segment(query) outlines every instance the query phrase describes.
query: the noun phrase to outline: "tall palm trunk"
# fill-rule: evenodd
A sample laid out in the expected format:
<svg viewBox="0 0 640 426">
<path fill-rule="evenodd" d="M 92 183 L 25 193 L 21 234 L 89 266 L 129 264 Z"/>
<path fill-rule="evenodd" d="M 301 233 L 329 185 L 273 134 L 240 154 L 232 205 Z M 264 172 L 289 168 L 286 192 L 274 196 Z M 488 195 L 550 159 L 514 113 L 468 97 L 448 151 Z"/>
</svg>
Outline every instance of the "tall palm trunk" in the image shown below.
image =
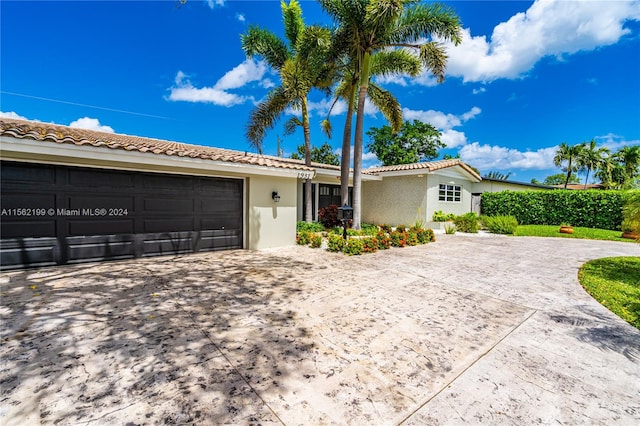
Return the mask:
<svg viewBox="0 0 640 426">
<path fill-rule="evenodd" d="M 348 106 L 344 129 L 342 146 L 341 169 L 341 191 L 342 205 L 349 204 L 349 183 L 350 161 L 351 136 L 353 115 L 354 111 L 355 93 L 357 85 L 354 81 L 349 90 Z"/>
<path fill-rule="evenodd" d="M 311 149 L 310 136 L 309 121 L 307 101 L 306 97 L 302 99 L 302 119 L 305 148 L 305 165 L 309 167 L 311 166 Z M 312 179 L 306 179 L 304 187 L 305 195 L 305 222 L 313 222 L 312 201 Z"/>
<path fill-rule="evenodd" d="M 584 187 L 583 189 L 587 190 L 587 185 L 589 174 L 591 169 L 589 168 L 587 168 L 587 172 L 585 180 Z"/>
<path fill-rule="evenodd" d="M 567 189 L 568 183 L 571 177 L 572 169 L 572 158 L 573 157 L 569 156 L 568 161 L 567 172 L 567 176 L 565 182 L 564 189 Z"/>
<path fill-rule="evenodd" d="M 356 124 L 354 144 L 354 155 L 353 195 L 353 228 L 357 230 L 361 229 L 361 176 L 362 162 L 363 140 L 365 102 L 369 84 L 371 60 L 371 53 L 365 52 L 362 57 L 362 61 L 356 118 Z"/>
</svg>

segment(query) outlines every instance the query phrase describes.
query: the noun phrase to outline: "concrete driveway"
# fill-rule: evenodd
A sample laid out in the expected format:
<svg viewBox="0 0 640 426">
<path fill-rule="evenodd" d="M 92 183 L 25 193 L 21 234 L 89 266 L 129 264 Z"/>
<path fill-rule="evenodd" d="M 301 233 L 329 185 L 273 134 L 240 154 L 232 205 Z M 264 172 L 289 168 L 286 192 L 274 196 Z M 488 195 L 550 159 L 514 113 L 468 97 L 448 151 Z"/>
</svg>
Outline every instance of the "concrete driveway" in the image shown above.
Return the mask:
<svg viewBox="0 0 640 426">
<path fill-rule="evenodd" d="M 610 313 L 583 291 L 577 280 L 578 267 L 587 260 L 601 257 L 640 255 L 640 245 L 580 240 L 455 235 L 439 235 L 437 243 L 352 257 L 299 247 L 257 252 L 234 251 L 1 273 L 0 423 L 4 425 L 67 424 L 213 424 L 360 425 L 496 423 L 640 424 L 640 332 Z"/>
</svg>

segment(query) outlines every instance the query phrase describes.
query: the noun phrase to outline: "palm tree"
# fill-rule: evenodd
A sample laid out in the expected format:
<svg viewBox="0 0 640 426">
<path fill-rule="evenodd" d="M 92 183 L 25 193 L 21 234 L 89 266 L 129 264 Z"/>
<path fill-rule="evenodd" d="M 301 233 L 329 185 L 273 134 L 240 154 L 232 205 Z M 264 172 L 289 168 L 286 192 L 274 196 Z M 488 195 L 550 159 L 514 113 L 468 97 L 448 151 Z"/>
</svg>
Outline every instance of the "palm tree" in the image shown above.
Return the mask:
<svg viewBox="0 0 640 426">
<path fill-rule="evenodd" d="M 401 49 L 416 51 L 425 69 L 429 69 L 439 82 L 443 82 L 447 58 L 442 44 L 432 40 L 433 36 L 458 44 L 461 40 L 461 31 L 459 19 L 451 9 L 439 4 L 422 4 L 414 0 L 319 0 L 323 9 L 336 21 L 337 25 L 335 38 L 344 41 L 345 54 L 353 61 L 355 73 L 358 82 L 354 150 L 353 205 L 354 209 L 353 227 L 359 230 L 361 221 L 361 176 L 364 129 L 364 108 L 369 89 L 373 59 L 376 53 Z M 397 129 L 402 124 L 401 111 L 397 123 Z M 396 123 L 391 122 L 393 129 Z"/>
<path fill-rule="evenodd" d="M 248 57 L 259 56 L 280 74 L 280 85 L 271 90 L 264 101 L 260 102 L 251 113 L 246 132 L 247 139 L 262 154 L 262 143 L 267 130 L 273 128 L 286 109 L 290 107 L 301 112 L 301 119 L 294 118 L 285 126 L 289 133 L 294 125 L 299 125 L 303 128 L 305 147 L 305 164 L 311 166 L 311 149 L 308 104 L 308 94 L 314 88 L 329 90 L 334 74 L 330 61 L 327 61 L 331 38 L 331 34 L 328 29 L 316 26 L 305 26 L 300 6 L 297 0 L 290 0 L 288 6 L 284 1 L 281 3 L 286 37 L 288 44 L 270 31 L 256 27 L 250 27 L 247 32 L 241 36 L 242 48 Z M 306 179 L 305 184 L 305 220 L 310 223 L 313 219 L 312 212 L 311 179 Z"/>
<path fill-rule="evenodd" d="M 565 161 L 568 163 L 565 169 L 567 174 L 564 187 L 566 189 L 572 173 L 580 170 L 577 160 L 585 144 L 579 144 L 571 146 L 563 142 L 559 146 L 554 159 L 554 164 L 560 168 Z"/>
<path fill-rule="evenodd" d="M 502 180 L 506 181 L 511 176 L 511 172 L 505 173 L 504 173 L 497 171 L 491 171 L 481 177 L 483 178 L 497 180 Z"/>
<path fill-rule="evenodd" d="M 623 166 L 625 171 L 626 177 L 625 181 L 630 181 L 634 179 L 638 173 L 638 169 L 640 166 L 640 145 L 635 145 L 631 146 L 625 146 L 621 148 L 614 154 L 614 158 L 620 162 Z"/>
<path fill-rule="evenodd" d="M 348 199 L 352 122 L 356 100 L 355 96 L 358 85 L 358 80 L 353 59 L 339 53 L 336 61 L 339 65 L 338 69 L 342 76 L 342 81 L 336 89 L 334 101 L 323 123 L 323 127 L 328 136 L 331 137 L 331 125 L 329 119 L 333 108 L 339 99 L 345 100 L 347 104 L 347 114 L 343 134 L 341 165 L 341 190 L 342 204 L 348 204 Z M 372 76 L 383 76 L 393 74 L 404 74 L 415 77 L 421 73 L 421 64 L 419 59 L 405 50 L 377 52 L 372 59 Z M 369 86 L 368 95 L 372 103 L 385 117 L 393 126 L 394 131 L 398 131 L 402 121 L 402 114 L 400 105 L 396 98 L 389 92 L 372 82 Z M 340 53 L 340 48 L 336 49 Z"/>
<path fill-rule="evenodd" d="M 598 148 L 594 138 L 587 144 L 583 143 L 584 147 L 581 151 L 577 158 L 578 167 L 579 166 L 587 171 L 584 184 L 584 189 L 586 189 L 590 171 L 598 169 L 602 163 L 603 158 L 609 154 L 609 150 L 604 147 Z"/>
</svg>

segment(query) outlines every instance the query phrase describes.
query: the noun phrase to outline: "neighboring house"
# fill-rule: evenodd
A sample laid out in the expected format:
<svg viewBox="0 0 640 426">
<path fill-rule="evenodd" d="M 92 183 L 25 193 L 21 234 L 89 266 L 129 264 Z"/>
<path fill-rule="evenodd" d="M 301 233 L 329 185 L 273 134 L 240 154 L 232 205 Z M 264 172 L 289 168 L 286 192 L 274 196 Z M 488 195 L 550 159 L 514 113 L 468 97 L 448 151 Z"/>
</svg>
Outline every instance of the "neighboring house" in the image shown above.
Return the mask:
<svg viewBox="0 0 640 426">
<path fill-rule="evenodd" d="M 441 210 L 448 213 L 461 214 L 471 211 L 473 186 L 482 179 L 473 169 L 458 159 L 380 167 L 366 170 L 366 175 L 374 175 L 382 179 L 363 181 L 362 202 L 362 221 L 369 223 L 396 225 L 401 224 L 410 225 L 417 221 L 430 222 L 434 212 Z"/>
<path fill-rule="evenodd" d="M 279 158 L 147 138 L 99 132 L 31 121 L 1 119 L 0 124 L 1 199 L 0 259 L 3 267 L 39 266 L 201 251 L 245 248 L 254 249 L 291 245 L 295 240 L 295 224 L 298 214 L 298 179 L 315 176 L 315 169 Z M 279 195 L 279 203 L 272 198 L 274 191 Z"/>
<path fill-rule="evenodd" d="M 566 189 L 571 190 L 589 190 L 594 189 L 601 190 L 606 189 L 604 185 L 600 183 L 594 184 L 587 184 L 586 186 L 582 183 L 578 184 L 568 184 L 566 188 Z M 564 184 L 560 184 L 562 185 L 554 185 L 554 188 L 563 189 L 565 188 Z"/>
</svg>

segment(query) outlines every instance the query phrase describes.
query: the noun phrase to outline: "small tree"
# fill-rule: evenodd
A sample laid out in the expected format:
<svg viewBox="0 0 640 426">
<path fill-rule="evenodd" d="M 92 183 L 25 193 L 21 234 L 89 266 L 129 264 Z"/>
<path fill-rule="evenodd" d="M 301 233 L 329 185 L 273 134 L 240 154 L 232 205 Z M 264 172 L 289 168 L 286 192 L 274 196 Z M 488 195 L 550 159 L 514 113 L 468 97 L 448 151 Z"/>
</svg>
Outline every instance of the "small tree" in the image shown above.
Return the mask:
<svg viewBox="0 0 640 426">
<path fill-rule="evenodd" d="M 558 185 L 564 185 L 566 178 L 566 173 L 559 173 L 545 177 L 543 184 L 546 185 L 551 186 Z M 576 175 L 572 175 L 570 178 L 568 183 L 573 184 L 581 183 L 579 179 Z"/>
<path fill-rule="evenodd" d="M 367 133 L 371 142 L 366 146 L 370 151 L 376 154 L 377 158 L 386 166 L 390 165 L 405 164 L 427 161 L 437 158 L 438 154 L 438 149 L 444 148 L 446 145 L 440 141 L 441 134 L 435 127 L 430 124 L 424 123 L 414 119 L 413 122 L 405 121 L 402 125 L 399 132 L 394 133 L 389 125 L 385 125 L 380 128 L 372 127 Z"/>
<path fill-rule="evenodd" d="M 584 148 L 584 143 L 571 146 L 564 142 L 562 142 L 556 152 L 554 159 L 554 164 L 559 167 L 565 162 L 568 164 L 562 169 L 566 171 L 566 177 L 564 185 L 565 189 L 566 189 L 573 173 L 578 172 L 581 168 L 578 162 L 578 160 Z"/>
<path fill-rule="evenodd" d="M 313 162 L 332 165 L 336 166 L 340 165 L 340 158 L 334 151 L 333 147 L 326 141 L 321 147 L 312 147 L 311 152 L 311 161 Z M 292 159 L 304 160 L 305 156 L 305 146 L 300 144 L 297 148 L 297 152 L 294 152 L 291 156 Z"/>
</svg>

